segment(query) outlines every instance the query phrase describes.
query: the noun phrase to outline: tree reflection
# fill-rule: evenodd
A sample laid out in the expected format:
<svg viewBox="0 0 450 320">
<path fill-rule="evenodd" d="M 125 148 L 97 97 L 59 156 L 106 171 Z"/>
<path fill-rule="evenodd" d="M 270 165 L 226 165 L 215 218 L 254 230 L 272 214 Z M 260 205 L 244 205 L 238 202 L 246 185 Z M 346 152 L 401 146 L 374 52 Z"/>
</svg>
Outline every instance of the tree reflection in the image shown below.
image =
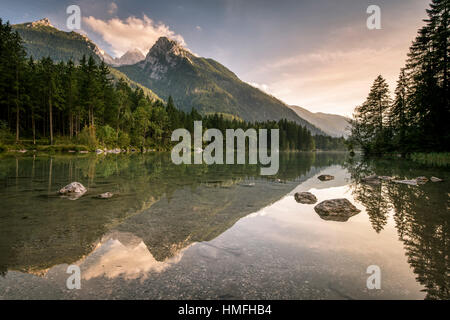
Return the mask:
<svg viewBox="0 0 450 320">
<path fill-rule="evenodd" d="M 391 209 L 400 240 L 403 242 L 408 258 L 408 262 L 417 276 L 416 280 L 424 286 L 427 299 L 449 299 L 450 278 L 449 253 L 449 197 L 448 193 L 449 183 L 429 183 L 419 186 L 411 186 L 383 181 L 379 184 L 366 184 L 361 181 L 362 177 L 372 174 L 394 176 L 400 178 L 414 178 L 420 175 L 429 176 L 436 175 L 435 170 L 421 168 L 403 160 L 393 161 L 371 160 L 372 161 L 349 162 L 345 165 L 352 177 L 352 191 L 355 199 L 365 206 L 374 230 L 379 233 L 387 222 L 388 214 Z"/>
</svg>

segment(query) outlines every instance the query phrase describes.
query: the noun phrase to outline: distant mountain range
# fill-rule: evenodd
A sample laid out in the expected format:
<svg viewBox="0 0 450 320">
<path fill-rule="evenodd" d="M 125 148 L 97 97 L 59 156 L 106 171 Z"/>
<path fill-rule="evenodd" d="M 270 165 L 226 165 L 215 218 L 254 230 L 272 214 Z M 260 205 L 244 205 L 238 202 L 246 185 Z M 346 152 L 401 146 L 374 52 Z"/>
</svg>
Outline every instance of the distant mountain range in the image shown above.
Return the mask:
<svg viewBox="0 0 450 320">
<path fill-rule="evenodd" d="M 110 65 L 115 67 L 125 65 L 130 65 L 135 64 L 145 59 L 145 57 L 139 49 L 135 49 L 127 51 L 124 55 L 123 55 L 119 58 L 114 58 L 105 52 L 102 51 L 100 52 L 101 56 L 105 62 L 106 63 Z"/>
<path fill-rule="evenodd" d="M 324 113 L 319 112 L 315 113 L 311 112 L 304 108 L 297 106 L 289 106 L 293 111 L 297 113 L 298 116 L 304 119 L 323 131 L 327 134 L 334 137 L 348 137 L 350 134 L 350 127 L 349 120 L 351 119 L 340 115 Z"/>
<path fill-rule="evenodd" d="M 75 32 L 64 32 L 53 27 L 47 18 L 38 21 L 14 25 L 13 28 L 18 31 L 22 38 L 28 54 L 37 59 L 49 56 L 55 61 L 67 61 L 71 59 L 75 62 L 79 61 L 83 55 L 91 55 L 98 61 L 102 60 L 109 65 L 114 79 L 124 78 L 131 87 L 141 87 L 150 97 L 166 99 L 172 96 L 178 108 L 188 112 L 193 108 L 204 114 L 216 113 L 239 118 L 248 121 L 261 121 L 287 119 L 307 127 L 314 134 L 326 134 L 334 136 L 344 136 L 344 117 L 324 114 L 314 114 L 302 108 L 290 106 L 239 79 L 234 73 L 215 60 L 199 57 L 180 45 L 176 42 L 161 36 L 145 56 L 137 49 L 132 49 L 119 58 L 113 58 L 101 49 L 86 36 Z"/>
</svg>

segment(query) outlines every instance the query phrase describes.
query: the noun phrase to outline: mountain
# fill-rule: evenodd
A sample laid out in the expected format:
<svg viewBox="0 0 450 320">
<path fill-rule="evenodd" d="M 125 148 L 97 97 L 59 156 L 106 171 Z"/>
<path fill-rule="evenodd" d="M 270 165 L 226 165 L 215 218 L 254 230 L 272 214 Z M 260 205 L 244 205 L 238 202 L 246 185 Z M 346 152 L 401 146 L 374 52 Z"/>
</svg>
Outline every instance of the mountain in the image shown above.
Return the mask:
<svg viewBox="0 0 450 320">
<path fill-rule="evenodd" d="M 113 64 L 115 66 L 130 65 L 135 64 L 145 59 L 145 57 L 139 49 L 134 49 L 128 51 L 123 55 L 119 58 L 115 58 Z"/>
<path fill-rule="evenodd" d="M 59 30 L 53 26 L 48 18 L 45 18 L 34 22 L 12 25 L 13 29 L 17 31 L 21 37 L 28 56 L 32 56 L 35 59 L 40 59 L 46 57 L 50 57 L 53 61 L 58 62 L 62 61 L 66 62 L 71 59 L 76 63 L 85 55 L 86 57 L 93 56 L 97 62 L 104 60 L 107 65 L 110 58 L 114 63 L 114 59 L 102 50 L 86 36 L 75 32 L 66 32 Z M 146 95 L 154 99 L 159 98 L 156 94 L 146 87 L 131 80 L 124 74 L 118 70 L 110 67 L 111 73 L 114 80 L 123 79 L 133 88 L 140 87 Z M 138 61 L 138 53 L 134 50 L 119 58 L 119 63 L 134 62 Z M 143 58 L 144 56 L 139 52 Z"/>
<path fill-rule="evenodd" d="M 18 31 L 23 40 L 28 55 L 38 59 L 49 56 L 56 62 L 72 60 L 77 63 L 84 55 L 88 56 L 92 55 L 98 62 L 102 60 L 110 66 L 111 74 L 115 81 L 122 78 L 133 88 L 139 87 L 143 89 L 145 94 L 155 99 L 159 97 L 165 100 L 171 95 L 179 108 L 185 111 L 195 108 L 204 114 L 220 113 L 225 116 L 234 117 L 249 121 L 258 121 L 288 119 L 306 127 L 314 134 L 325 134 L 325 131 L 318 128 L 297 114 L 281 101 L 242 81 L 231 71 L 213 59 L 198 57 L 176 42 L 165 37 L 160 37 L 145 57 L 138 49 L 128 51 L 121 58 L 113 58 L 105 52 L 86 36 L 75 32 L 66 32 L 59 30 L 52 25 L 49 19 L 45 18 L 38 21 L 14 25 L 13 28 Z"/>
<path fill-rule="evenodd" d="M 131 79 L 153 90 L 156 94 L 164 99 L 172 96 L 177 106 L 185 111 L 189 111 L 194 107 L 204 114 L 215 112 L 233 115 L 248 121 L 258 121 L 288 119 L 307 127 L 314 134 L 323 134 L 322 131 L 300 117 L 281 101 L 240 80 L 235 74 L 215 60 L 199 57 L 184 48 L 176 42 L 165 37 L 161 37 L 152 47 L 143 61 L 133 65 L 123 66 L 117 68 Z"/>
<path fill-rule="evenodd" d="M 349 126 L 350 126 L 348 122 L 350 119 L 343 116 L 318 112 L 316 113 L 311 112 L 301 107 L 295 106 L 289 106 L 298 116 L 304 119 L 315 126 L 323 131 L 327 134 L 334 137 L 348 137 L 350 133 Z"/>
</svg>

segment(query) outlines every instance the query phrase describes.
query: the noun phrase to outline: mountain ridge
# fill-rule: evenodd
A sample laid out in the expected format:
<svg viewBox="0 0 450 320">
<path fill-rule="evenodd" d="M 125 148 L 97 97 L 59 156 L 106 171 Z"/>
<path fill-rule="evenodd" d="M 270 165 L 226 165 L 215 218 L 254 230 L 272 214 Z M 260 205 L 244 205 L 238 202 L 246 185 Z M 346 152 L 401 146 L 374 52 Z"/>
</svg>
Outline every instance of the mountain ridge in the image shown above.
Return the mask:
<svg viewBox="0 0 450 320">
<path fill-rule="evenodd" d="M 312 112 L 304 108 L 297 106 L 288 106 L 301 117 L 314 125 L 329 135 L 335 137 L 348 137 L 350 134 L 349 126 L 350 128 L 349 120 L 351 119 L 340 115 L 320 112 Z"/>
<path fill-rule="evenodd" d="M 247 121 L 277 121 L 283 119 L 293 121 L 308 128 L 312 134 L 325 134 L 324 132 L 300 117 L 284 103 L 276 98 L 269 95 L 241 80 L 232 71 L 213 59 L 198 57 L 175 41 L 161 36 L 147 53 L 145 60 L 133 65 L 117 67 L 119 70 L 135 81 L 150 88 L 161 97 L 166 99 L 171 95 L 178 107 L 185 111 L 190 111 L 193 107 L 203 114 L 218 112 L 235 115 Z"/>
<path fill-rule="evenodd" d="M 98 62 L 103 61 L 110 66 L 111 73 L 116 82 L 121 77 L 133 87 L 141 87 L 145 93 L 155 99 L 159 98 L 165 100 L 172 96 L 176 104 L 181 110 L 189 112 L 193 107 L 204 114 L 218 113 L 227 114 L 252 122 L 259 121 L 277 121 L 283 119 L 293 121 L 308 128 L 312 134 L 328 134 L 324 130 L 319 128 L 294 112 L 290 107 L 280 100 L 256 88 L 241 80 L 232 71 L 213 59 L 199 57 L 177 42 L 161 36 L 145 55 L 135 49 L 128 50 L 121 58 L 113 58 L 104 51 L 85 35 L 73 31 L 65 32 L 54 27 L 47 17 L 37 21 L 13 25 L 14 29 L 18 31 L 24 41 L 24 45 L 30 55 L 37 59 L 49 56 L 56 61 L 67 61 L 71 59 L 76 62 L 80 60 L 83 55 L 92 55 Z"/>
<path fill-rule="evenodd" d="M 45 57 L 49 57 L 56 62 L 67 62 L 70 60 L 77 64 L 81 59 L 83 55 L 87 56 L 93 56 L 98 64 L 107 54 L 102 50 L 91 40 L 85 35 L 73 31 L 69 32 L 62 31 L 53 26 L 48 18 L 44 18 L 33 22 L 28 22 L 12 25 L 12 28 L 18 32 L 21 37 L 28 56 L 32 56 L 35 59 L 41 59 Z M 110 66 L 110 70 L 114 81 L 122 79 L 126 82 L 133 88 L 141 88 L 147 96 L 153 99 L 159 99 L 159 97 L 150 89 L 132 80 L 114 67 Z"/>
</svg>

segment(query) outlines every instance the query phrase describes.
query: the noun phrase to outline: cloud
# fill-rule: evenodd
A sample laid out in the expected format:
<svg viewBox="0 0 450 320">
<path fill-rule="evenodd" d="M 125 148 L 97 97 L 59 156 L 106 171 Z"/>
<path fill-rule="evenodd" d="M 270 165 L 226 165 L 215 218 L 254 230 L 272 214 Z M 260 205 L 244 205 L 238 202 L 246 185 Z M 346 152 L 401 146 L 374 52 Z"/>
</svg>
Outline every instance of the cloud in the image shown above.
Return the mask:
<svg viewBox="0 0 450 320">
<path fill-rule="evenodd" d="M 269 86 L 265 84 L 261 84 L 253 82 L 248 82 L 248 84 L 267 93 L 271 92 L 270 91 L 270 90 Z"/>
<path fill-rule="evenodd" d="M 83 18 L 83 23 L 96 33 L 102 36 L 103 40 L 111 45 L 114 56 L 121 56 L 128 50 L 136 48 L 146 53 L 157 40 L 160 36 L 165 36 L 174 40 L 185 46 L 185 42 L 182 36 L 176 34 L 166 25 L 162 23 L 156 23 L 144 14 L 142 19 L 132 16 L 124 20 L 117 18 L 112 18 L 106 21 L 101 20 L 91 16 Z"/>
<path fill-rule="evenodd" d="M 111 15 L 115 14 L 117 11 L 118 7 L 116 3 L 115 2 L 111 2 L 108 7 L 108 13 Z"/>
<path fill-rule="evenodd" d="M 197 31 L 202 31 L 202 28 L 201 27 L 197 25 L 196 27 L 195 27 Z"/>
</svg>

